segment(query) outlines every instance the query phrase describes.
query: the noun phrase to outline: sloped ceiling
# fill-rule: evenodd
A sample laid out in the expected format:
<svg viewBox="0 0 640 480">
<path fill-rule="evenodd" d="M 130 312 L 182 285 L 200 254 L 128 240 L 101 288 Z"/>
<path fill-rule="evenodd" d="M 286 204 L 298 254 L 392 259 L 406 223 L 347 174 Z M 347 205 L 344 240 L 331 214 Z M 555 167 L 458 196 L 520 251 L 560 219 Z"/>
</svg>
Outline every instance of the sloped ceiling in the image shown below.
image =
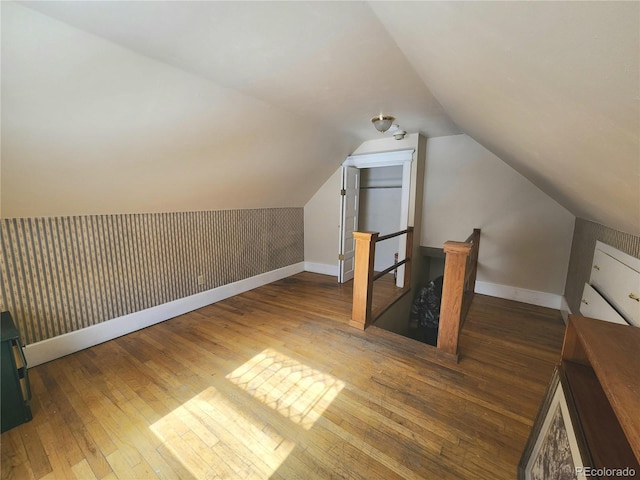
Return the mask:
<svg viewBox="0 0 640 480">
<path fill-rule="evenodd" d="M 318 120 L 363 139 L 372 138 L 376 134 L 369 121 L 372 116 L 384 110 L 397 114 L 406 129 L 426 131 L 432 137 L 461 132 L 451 122 L 367 4 L 360 2 L 138 2 L 134 1 L 54 2 L 23 2 L 30 7 L 137 52 L 209 79 L 217 85 L 234 90 L 305 117 Z"/>
<path fill-rule="evenodd" d="M 575 215 L 632 233 L 640 234 L 640 64 L 640 2 L 412 2 L 399 6 L 375 1 L 371 6 L 423 80 L 459 127 L 522 174 Z"/>
<path fill-rule="evenodd" d="M 2 2 L 2 135 L 2 216 L 26 216 L 303 206 L 346 157 L 364 140 L 379 136 L 369 118 L 382 111 L 398 114 L 404 128 L 433 136 L 459 133 L 368 6 L 360 3 L 123 2 Z"/>
<path fill-rule="evenodd" d="M 237 99 L 216 107 L 224 135 L 205 154 L 190 160 L 195 168 L 204 161 L 209 173 L 222 165 L 227 173 L 226 181 L 215 182 L 215 199 L 193 179 L 184 179 L 183 189 L 190 189 L 202 208 L 234 208 L 238 204 L 224 199 L 240 184 L 232 179 L 250 176 L 253 168 L 263 177 L 272 168 L 287 183 L 296 182 L 297 189 L 283 196 L 281 187 L 260 187 L 264 195 L 249 198 L 242 206 L 303 205 L 357 143 L 378 137 L 368 120 L 378 112 L 394 113 L 404 129 L 431 137 L 465 132 L 505 161 L 574 214 L 631 233 L 640 234 L 640 65 L 640 5 L 636 2 L 84 2 L 22 2 L 27 7 L 159 63 L 206 81 L 222 96 Z M 259 138 L 264 155 L 234 153 L 254 137 Z M 3 158 L 3 215 L 5 211 L 6 172 L 25 175 L 18 167 L 7 169 Z M 288 149 L 274 139 L 277 131 L 298 148 Z M 12 93 L 5 88 L 5 62 L 3 57 L 3 105 Z M 252 118 L 250 139 L 242 136 L 247 118 Z M 3 53 L 12 46 L 6 42 L 3 14 Z M 244 106 L 242 115 L 232 109 L 235 102 Z M 5 113 L 3 106 L 3 141 L 7 136 Z M 300 150 L 306 150 L 307 161 L 299 161 Z M 287 175 L 287 166 L 296 164 L 296 171 Z M 161 208 L 157 202 L 142 209 Z M 268 180 L 277 185 L 277 175 Z"/>
</svg>

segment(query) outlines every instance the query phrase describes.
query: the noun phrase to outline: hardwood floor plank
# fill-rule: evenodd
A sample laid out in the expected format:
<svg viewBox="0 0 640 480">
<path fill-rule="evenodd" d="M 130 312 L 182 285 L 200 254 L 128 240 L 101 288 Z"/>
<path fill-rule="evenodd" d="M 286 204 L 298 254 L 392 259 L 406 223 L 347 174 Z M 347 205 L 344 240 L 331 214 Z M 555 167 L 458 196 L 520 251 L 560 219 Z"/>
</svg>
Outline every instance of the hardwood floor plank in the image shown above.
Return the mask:
<svg viewBox="0 0 640 480">
<path fill-rule="evenodd" d="M 106 458 L 112 469 L 117 478 L 122 479 L 133 479 L 138 477 L 135 472 L 131 467 L 129 461 L 125 457 L 122 450 L 118 449 Z"/>
<path fill-rule="evenodd" d="M 102 478 L 112 472 L 103 453 L 100 449 L 87 428 L 81 428 L 73 431 L 73 434 L 84 455 L 84 460 L 88 464 L 96 478 Z"/>
<path fill-rule="evenodd" d="M 54 471 L 37 429 L 39 422 L 35 422 L 31 421 L 14 430 L 20 434 L 28 459 L 30 468 L 36 478 L 41 478 Z M 0 443 L 4 443 L 4 436 L 9 432 L 4 432 Z"/>
<path fill-rule="evenodd" d="M 363 332 L 348 326 L 351 297 L 350 284 L 338 285 L 334 278 L 304 272 L 46 364 L 31 369 L 34 420 L 1 435 L 2 478 L 191 479 L 246 478 L 299 480 L 337 478 L 365 480 L 403 478 L 438 479 L 511 479 L 554 365 L 559 359 L 564 328 L 558 311 L 476 295 L 461 333 L 459 364 L 447 363 L 428 346 L 372 327 Z"/>
<path fill-rule="evenodd" d="M 67 458 L 65 454 L 67 446 L 60 442 L 54 430 L 49 422 L 45 422 L 37 427 L 37 432 L 40 437 L 53 471 L 54 477 L 62 479 L 71 478 L 74 476 Z"/>
<path fill-rule="evenodd" d="M 158 475 L 159 469 L 153 467 L 147 462 L 144 457 L 140 463 L 133 467 L 133 470 L 135 474 L 134 478 L 139 479 L 167 478 L 167 477 Z"/>
<path fill-rule="evenodd" d="M 92 469 L 86 459 L 84 459 L 76 464 L 77 465 L 72 466 L 72 470 L 77 480 L 96 480 L 103 477 L 96 477 Z"/>
<path fill-rule="evenodd" d="M 27 453 L 19 433 L 15 429 L 2 434 L 2 441 L 0 444 L 1 455 L 2 461 L 0 465 L 1 471 L 0 478 L 4 480 L 21 479 L 31 479 L 36 478 L 32 470 Z"/>
<path fill-rule="evenodd" d="M 238 396 L 226 395 L 217 390 L 210 390 L 201 395 L 201 402 L 199 406 L 209 418 L 209 423 L 213 425 L 223 442 L 245 455 L 264 471 L 276 469 L 287 457 L 289 452 L 296 444 L 284 436 L 279 431 L 252 413 L 246 406 L 246 402 L 238 402 Z"/>
<path fill-rule="evenodd" d="M 158 477 L 164 479 L 192 480 L 193 479 L 197 480 L 189 470 L 188 470 L 180 459 L 164 445 L 160 445 L 156 450 L 162 460 L 170 469 L 166 472 L 161 470 L 158 473 Z M 154 464 L 157 472 L 158 467 Z M 212 478 L 216 478 L 215 474 Z"/>
</svg>

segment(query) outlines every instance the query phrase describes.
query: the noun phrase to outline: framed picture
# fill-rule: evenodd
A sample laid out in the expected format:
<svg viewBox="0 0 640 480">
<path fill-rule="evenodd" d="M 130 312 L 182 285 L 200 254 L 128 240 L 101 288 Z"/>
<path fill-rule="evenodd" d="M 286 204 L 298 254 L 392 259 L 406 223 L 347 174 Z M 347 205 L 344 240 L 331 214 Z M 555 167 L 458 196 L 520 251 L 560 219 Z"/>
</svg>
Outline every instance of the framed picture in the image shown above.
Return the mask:
<svg viewBox="0 0 640 480">
<path fill-rule="evenodd" d="M 586 478 L 584 474 L 585 467 L 593 467 L 568 384 L 561 365 L 555 369 L 551 380 L 547 388 L 544 399 L 533 426 L 518 467 L 518 480 L 578 480 Z"/>
</svg>

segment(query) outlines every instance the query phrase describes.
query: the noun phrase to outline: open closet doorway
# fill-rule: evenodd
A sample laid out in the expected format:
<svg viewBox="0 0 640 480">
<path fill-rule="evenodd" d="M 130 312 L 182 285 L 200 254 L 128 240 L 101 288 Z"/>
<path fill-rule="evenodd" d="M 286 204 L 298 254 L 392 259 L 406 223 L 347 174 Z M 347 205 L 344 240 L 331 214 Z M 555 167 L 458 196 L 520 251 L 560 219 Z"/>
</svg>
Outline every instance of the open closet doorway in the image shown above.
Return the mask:
<svg viewBox="0 0 640 480">
<path fill-rule="evenodd" d="M 358 219 L 358 229 L 362 231 L 377 231 L 382 236 L 402 230 L 400 221 L 402 185 L 402 166 L 389 166 L 387 167 L 366 168 L 360 169 L 360 193 Z M 375 271 L 380 272 L 398 261 L 399 251 L 399 245 L 397 239 L 377 243 L 376 248 L 374 266 Z"/>
<path fill-rule="evenodd" d="M 408 224 L 411 177 L 411 165 L 414 149 L 397 151 L 349 156 L 343 164 L 339 252 L 339 282 L 343 283 L 353 278 L 353 256 L 354 248 L 353 231 L 377 231 L 384 235 L 406 229 Z M 405 235 L 376 244 L 375 271 L 381 271 L 395 263 L 394 255 L 398 252 L 398 260 L 404 260 L 406 236 Z M 404 287 L 404 265 L 398 268 L 395 284 L 399 287 Z"/>
</svg>

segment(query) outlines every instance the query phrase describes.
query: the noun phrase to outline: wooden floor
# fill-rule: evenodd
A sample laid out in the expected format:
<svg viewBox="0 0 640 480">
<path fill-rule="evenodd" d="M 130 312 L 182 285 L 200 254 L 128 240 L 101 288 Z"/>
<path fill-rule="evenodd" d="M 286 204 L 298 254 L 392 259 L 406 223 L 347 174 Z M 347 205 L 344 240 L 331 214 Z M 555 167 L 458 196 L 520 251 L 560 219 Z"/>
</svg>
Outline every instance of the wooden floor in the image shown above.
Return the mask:
<svg viewBox="0 0 640 480">
<path fill-rule="evenodd" d="M 559 312 L 477 295 L 462 333 L 460 362 L 456 365 L 439 364 L 426 346 L 370 326 L 365 333 L 348 327 L 351 287 L 336 285 L 335 278 L 303 273 L 69 356 L 29 370 L 33 391 L 33 420 L 1 435 L 2 478 L 124 479 L 145 478 L 214 479 L 221 478 L 348 479 L 515 479 L 518 460 L 547 383 L 560 354 L 563 326 Z"/>
</svg>

